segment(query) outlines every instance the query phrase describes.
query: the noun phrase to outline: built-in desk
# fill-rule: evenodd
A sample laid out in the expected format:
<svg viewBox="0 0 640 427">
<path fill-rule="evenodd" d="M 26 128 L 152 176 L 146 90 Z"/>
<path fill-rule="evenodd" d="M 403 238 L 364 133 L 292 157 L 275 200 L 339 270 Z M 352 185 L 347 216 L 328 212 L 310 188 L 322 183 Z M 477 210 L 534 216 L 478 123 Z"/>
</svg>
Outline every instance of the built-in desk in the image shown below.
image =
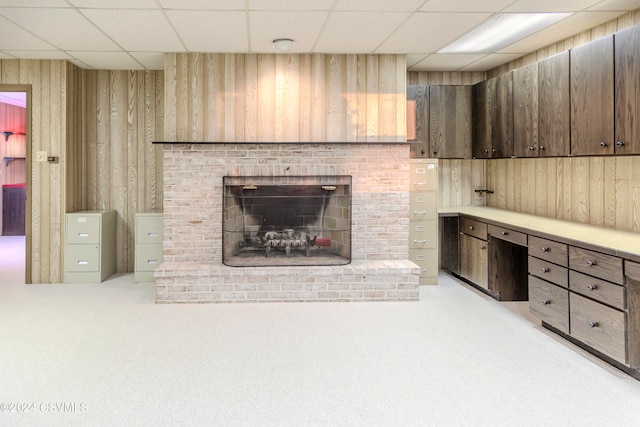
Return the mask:
<svg viewBox="0 0 640 427">
<path fill-rule="evenodd" d="M 499 300 L 528 300 L 530 312 L 541 320 L 542 325 L 623 370 L 640 380 L 640 234 L 487 207 L 457 207 L 439 210 L 442 267 Z M 469 242 L 478 239 L 488 254 L 482 258 Z M 469 271 L 486 271 L 483 278 L 471 275 Z M 486 261 L 487 266 L 472 265 Z M 527 293 L 526 298 L 522 298 L 525 285 Z M 456 255 L 456 261 L 450 261 Z"/>
</svg>

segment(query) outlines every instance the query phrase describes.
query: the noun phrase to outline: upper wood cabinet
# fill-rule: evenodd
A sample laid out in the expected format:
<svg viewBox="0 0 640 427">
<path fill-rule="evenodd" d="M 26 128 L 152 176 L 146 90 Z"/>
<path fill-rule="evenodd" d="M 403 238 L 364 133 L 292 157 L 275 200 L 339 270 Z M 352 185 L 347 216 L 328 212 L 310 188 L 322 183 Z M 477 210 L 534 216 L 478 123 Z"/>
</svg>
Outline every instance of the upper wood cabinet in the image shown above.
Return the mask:
<svg viewBox="0 0 640 427">
<path fill-rule="evenodd" d="M 538 114 L 538 146 L 537 150 L 538 156 L 568 156 L 570 152 L 570 99 L 569 50 L 538 62 L 538 101 L 539 105 Z"/>
<path fill-rule="evenodd" d="M 411 142 L 411 158 L 471 158 L 472 123 L 472 86 L 438 85 L 408 85 L 407 90 L 407 141 Z"/>
<path fill-rule="evenodd" d="M 640 154 L 640 30 L 640 25 L 636 25 L 614 34 L 615 46 L 615 145 L 614 149 L 616 154 Z"/>
<path fill-rule="evenodd" d="M 517 157 L 538 157 L 538 146 L 538 87 L 539 83 L 538 76 L 538 63 L 533 63 L 513 71 L 513 125 L 514 155 Z"/>
<path fill-rule="evenodd" d="M 444 86 L 429 86 L 429 156 L 433 158 L 471 158 L 472 132 L 472 87 L 468 86 L 442 85 Z"/>
<path fill-rule="evenodd" d="M 613 34 L 575 48 L 570 51 L 571 109 L 571 155 L 605 155 L 614 153 L 614 55 Z"/>
<path fill-rule="evenodd" d="M 477 158 L 504 158 L 513 156 L 513 88 L 512 71 L 474 85 L 474 117 L 475 123 L 473 145 L 473 156 Z"/>
<path fill-rule="evenodd" d="M 407 141 L 412 143 L 410 146 L 410 154 L 411 158 L 424 158 L 428 157 L 428 145 L 429 123 L 428 115 L 429 97 L 428 86 L 424 85 L 407 85 Z"/>
</svg>

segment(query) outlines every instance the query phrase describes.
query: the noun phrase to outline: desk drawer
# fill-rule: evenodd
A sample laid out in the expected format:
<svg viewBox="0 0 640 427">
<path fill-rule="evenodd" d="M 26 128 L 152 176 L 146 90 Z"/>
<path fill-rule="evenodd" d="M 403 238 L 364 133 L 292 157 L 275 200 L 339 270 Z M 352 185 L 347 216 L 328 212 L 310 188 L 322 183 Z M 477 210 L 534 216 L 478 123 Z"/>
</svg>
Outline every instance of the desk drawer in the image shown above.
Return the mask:
<svg viewBox="0 0 640 427">
<path fill-rule="evenodd" d="M 570 310 L 571 336 L 572 336 L 608 356 L 622 363 L 627 364 L 626 349 L 626 316 L 624 312 L 614 309 L 571 292 L 570 297 Z"/>
<path fill-rule="evenodd" d="M 522 246 L 527 246 L 527 234 L 523 233 L 506 228 L 501 227 L 490 224 L 488 226 L 488 234 L 494 237 Z"/>
<path fill-rule="evenodd" d="M 539 277 L 562 287 L 568 287 L 568 269 L 529 255 L 528 260 L 528 270 L 530 275 Z"/>
<path fill-rule="evenodd" d="M 604 279 L 617 284 L 622 285 L 624 282 L 622 259 L 615 256 L 605 254 L 576 247 L 571 246 L 569 249 L 569 267 L 573 270 L 579 271 L 586 274 Z"/>
<path fill-rule="evenodd" d="M 533 276 L 529 276 L 529 311 L 541 320 L 565 333 L 569 333 L 569 302 L 568 290 L 559 287 Z"/>
<path fill-rule="evenodd" d="M 464 217 L 460 217 L 460 232 L 478 238 L 482 240 L 487 240 L 488 233 L 487 228 L 487 224 L 470 218 Z"/>
<path fill-rule="evenodd" d="M 553 263 L 566 267 L 568 266 L 568 245 L 535 236 L 529 235 L 528 240 L 528 254 L 539 258 L 544 259 Z"/>
<path fill-rule="evenodd" d="M 626 309 L 625 287 L 618 285 L 581 273 L 574 271 L 570 271 L 569 276 L 569 288 L 572 291 L 612 306 L 621 310 Z"/>
</svg>

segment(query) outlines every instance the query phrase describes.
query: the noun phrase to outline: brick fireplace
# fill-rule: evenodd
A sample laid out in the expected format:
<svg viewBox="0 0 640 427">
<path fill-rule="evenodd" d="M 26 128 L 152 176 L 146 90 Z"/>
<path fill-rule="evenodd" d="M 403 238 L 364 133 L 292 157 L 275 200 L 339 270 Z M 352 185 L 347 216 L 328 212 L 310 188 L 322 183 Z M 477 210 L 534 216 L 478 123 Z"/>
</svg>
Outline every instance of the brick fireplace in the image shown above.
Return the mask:
<svg viewBox="0 0 640 427">
<path fill-rule="evenodd" d="M 156 302 L 161 303 L 260 302 L 273 301 L 414 301 L 418 299 L 418 281 L 420 269 L 408 259 L 409 189 L 409 146 L 405 143 L 246 143 L 186 144 L 168 143 L 163 146 L 164 263 L 156 270 Z M 243 176 L 283 177 L 290 176 L 350 176 L 352 181 L 351 208 L 351 261 L 343 265 L 230 266 L 223 263 L 223 178 Z"/>
</svg>

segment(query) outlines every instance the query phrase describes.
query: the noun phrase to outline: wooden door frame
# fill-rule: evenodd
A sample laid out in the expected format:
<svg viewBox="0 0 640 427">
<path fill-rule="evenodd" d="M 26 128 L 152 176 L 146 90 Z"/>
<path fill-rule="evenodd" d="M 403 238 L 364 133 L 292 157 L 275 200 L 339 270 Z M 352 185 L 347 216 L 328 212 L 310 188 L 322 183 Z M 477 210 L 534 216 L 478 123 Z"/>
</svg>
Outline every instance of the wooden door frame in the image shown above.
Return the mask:
<svg viewBox="0 0 640 427">
<path fill-rule="evenodd" d="M 26 157 L 25 161 L 26 167 L 26 175 L 25 179 L 26 187 L 25 216 L 25 283 L 28 284 L 32 283 L 32 161 L 32 143 L 31 139 L 32 131 L 32 85 L 8 84 L 0 84 L 0 92 L 23 92 L 26 94 L 25 129 Z"/>
</svg>

